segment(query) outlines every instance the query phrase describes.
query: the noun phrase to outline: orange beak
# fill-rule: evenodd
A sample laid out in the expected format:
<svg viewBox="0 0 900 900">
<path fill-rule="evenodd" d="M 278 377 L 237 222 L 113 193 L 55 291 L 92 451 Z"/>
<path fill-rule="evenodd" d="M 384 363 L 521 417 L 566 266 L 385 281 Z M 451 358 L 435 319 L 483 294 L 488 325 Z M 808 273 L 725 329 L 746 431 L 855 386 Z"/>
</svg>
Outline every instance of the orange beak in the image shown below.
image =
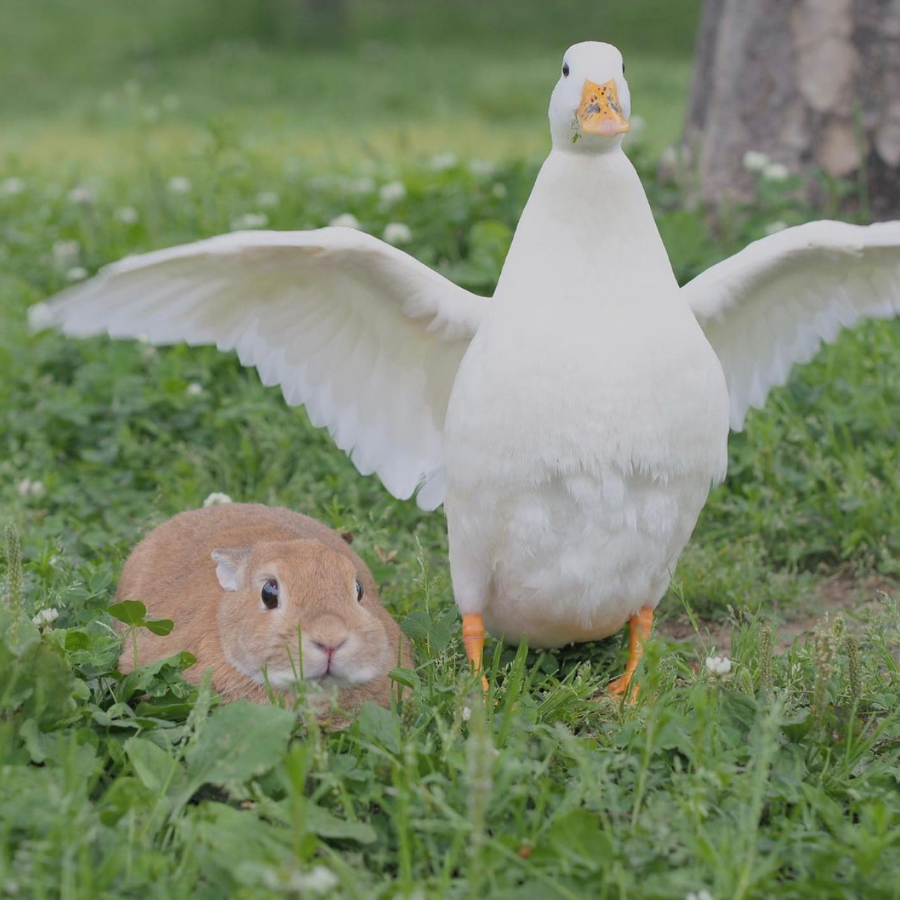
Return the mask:
<svg viewBox="0 0 900 900">
<path fill-rule="evenodd" d="M 630 124 L 623 114 L 619 103 L 615 81 L 610 80 L 600 86 L 589 80 L 585 80 L 580 104 L 576 111 L 576 117 L 582 134 L 599 135 L 610 137 L 627 133 L 630 129 Z"/>
</svg>

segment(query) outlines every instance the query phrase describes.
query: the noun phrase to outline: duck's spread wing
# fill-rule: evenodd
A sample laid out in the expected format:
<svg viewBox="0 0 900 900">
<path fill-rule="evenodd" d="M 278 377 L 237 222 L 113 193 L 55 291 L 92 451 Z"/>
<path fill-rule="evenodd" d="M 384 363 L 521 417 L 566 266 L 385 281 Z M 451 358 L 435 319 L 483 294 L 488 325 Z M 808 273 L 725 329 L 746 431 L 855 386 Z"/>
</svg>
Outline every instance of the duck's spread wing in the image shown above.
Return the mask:
<svg viewBox="0 0 900 900">
<path fill-rule="evenodd" d="M 900 314 L 900 221 L 860 227 L 833 221 L 820 221 L 785 230 L 751 244 L 744 250 L 699 275 L 682 290 L 722 364 L 729 389 L 731 428 L 740 431 L 749 407 L 762 407 L 771 388 L 785 383 L 794 364 L 808 362 L 823 342 L 832 342 L 841 330 L 864 318 L 887 318 Z"/>
<path fill-rule="evenodd" d="M 444 416 L 457 368 L 487 306 L 487 301 L 458 287 L 403 252 L 354 229 L 330 228 L 307 232 L 240 232 L 126 259 L 105 268 L 96 277 L 31 310 L 34 326 L 56 325 L 69 335 L 84 336 L 106 333 L 115 338 L 144 338 L 153 343 L 215 344 L 221 350 L 235 350 L 242 364 L 256 367 L 264 384 L 279 385 L 289 405 L 305 405 L 313 424 L 326 427 L 363 475 L 376 472 L 392 495 L 408 499 L 419 487 L 418 502 L 424 508 L 435 508 L 442 502 L 441 449 Z"/>
</svg>

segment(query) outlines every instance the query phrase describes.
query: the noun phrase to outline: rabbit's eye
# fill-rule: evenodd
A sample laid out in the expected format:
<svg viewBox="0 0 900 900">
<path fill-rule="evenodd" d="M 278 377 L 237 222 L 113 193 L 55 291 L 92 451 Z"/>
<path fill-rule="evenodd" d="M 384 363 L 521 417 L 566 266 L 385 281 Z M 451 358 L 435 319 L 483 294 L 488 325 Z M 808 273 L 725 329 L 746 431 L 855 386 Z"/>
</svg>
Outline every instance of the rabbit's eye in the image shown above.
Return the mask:
<svg viewBox="0 0 900 900">
<path fill-rule="evenodd" d="M 270 579 L 262 586 L 261 597 L 263 602 L 267 609 L 275 609 L 279 603 L 279 589 L 278 582 L 274 579 Z"/>
<path fill-rule="evenodd" d="M 363 586 L 361 582 L 357 579 L 355 582 L 357 600 L 361 602 L 364 592 Z"/>
</svg>

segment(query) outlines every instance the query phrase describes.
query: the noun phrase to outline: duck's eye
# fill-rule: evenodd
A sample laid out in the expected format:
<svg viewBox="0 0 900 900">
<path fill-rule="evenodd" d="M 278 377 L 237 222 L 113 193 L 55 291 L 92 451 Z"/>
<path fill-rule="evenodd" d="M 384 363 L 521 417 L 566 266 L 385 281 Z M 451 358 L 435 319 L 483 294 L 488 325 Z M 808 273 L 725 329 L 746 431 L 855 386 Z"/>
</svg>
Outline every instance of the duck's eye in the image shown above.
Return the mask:
<svg viewBox="0 0 900 900">
<path fill-rule="evenodd" d="M 625 74 L 625 63 L 623 59 L 622 67 L 622 71 L 623 77 Z"/>
<path fill-rule="evenodd" d="M 356 596 L 358 601 L 361 602 L 364 593 L 364 589 L 362 583 L 357 579 L 355 582 Z"/>
<path fill-rule="evenodd" d="M 567 62 L 564 62 L 562 69 L 562 73 L 564 77 L 568 77 L 570 71 L 569 66 Z"/>
<path fill-rule="evenodd" d="M 269 579 L 263 586 L 261 592 L 261 598 L 266 608 L 271 610 L 276 608 L 279 603 L 279 589 L 278 582 L 274 579 Z"/>
</svg>

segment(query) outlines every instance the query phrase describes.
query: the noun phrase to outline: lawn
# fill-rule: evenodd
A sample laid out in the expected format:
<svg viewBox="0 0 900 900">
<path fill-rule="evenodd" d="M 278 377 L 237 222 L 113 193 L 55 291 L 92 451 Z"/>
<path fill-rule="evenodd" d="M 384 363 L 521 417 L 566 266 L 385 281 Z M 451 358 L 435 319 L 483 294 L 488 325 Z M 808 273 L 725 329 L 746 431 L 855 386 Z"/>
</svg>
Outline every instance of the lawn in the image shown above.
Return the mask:
<svg viewBox="0 0 900 900">
<path fill-rule="evenodd" d="M 879 322 L 845 334 L 770 399 L 731 440 L 729 478 L 712 496 L 660 610 L 664 621 L 649 649 L 638 704 L 623 708 L 600 693 L 625 660 L 620 638 L 552 653 L 519 652 L 489 642 L 492 694 L 483 705 L 465 668 L 448 574 L 444 517 L 392 499 L 374 479 L 362 478 L 324 434 L 228 354 L 28 333 L 26 308 L 115 258 L 264 221 L 276 229 L 318 227 L 348 212 L 376 236 L 392 221 L 409 225 L 408 251 L 471 289 L 489 294 L 547 143 L 545 109 L 559 59 L 585 5 L 561 2 L 559 20 L 534 22 L 526 11 L 474 20 L 479 39 L 463 40 L 454 17 L 405 21 L 388 2 L 358 7 L 349 36 L 329 50 L 274 39 L 259 21 L 210 17 L 205 1 L 149 7 L 42 0 L 0 35 L 4 102 L 0 157 L 0 526 L 11 525 L 0 560 L 0 897 L 57 898 L 559 898 L 900 898 L 900 613 L 894 600 L 899 556 L 900 326 Z M 215 492 L 298 509 L 349 532 L 415 644 L 417 667 L 396 675 L 407 691 L 394 709 L 369 708 L 343 733 L 326 733 L 303 710 L 228 704 L 181 681 L 179 658 L 124 679 L 114 668 L 120 644 L 107 611 L 125 555 L 149 528 Z M 694 13 L 640 0 L 661 24 L 647 33 L 636 14 L 609 13 L 609 28 L 626 49 L 635 106 L 647 125 L 631 146 L 679 277 L 684 280 L 782 221 L 791 224 L 819 215 L 797 202 L 795 183 L 760 183 L 756 203 L 710 218 L 691 206 L 682 182 L 657 166 L 660 151 L 676 137 L 689 76 Z M 733 668 L 716 677 L 703 661 L 727 641 Z M 30 619 L 48 608 L 60 614 L 42 633 Z"/>
<path fill-rule="evenodd" d="M 62 0 L 37 0 L 26 13 L 12 0 L 0 0 L 0 21 L 15 21 L 17 27 L 0 30 L 0 89 L 5 100 L 0 115 L 0 158 L 40 164 L 44 170 L 101 173 L 162 158 L 194 155 L 223 134 L 276 159 L 295 153 L 318 165 L 358 167 L 362 161 L 405 160 L 451 150 L 461 156 L 493 159 L 541 155 L 549 146 L 545 118 L 549 92 L 567 44 L 598 34 L 621 43 L 627 57 L 637 113 L 647 122 L 641 139 L 657 153 L 678 135 L 690 74 L 690 52 L 698 0 L 683 0 L 683 13 L 667 13 L 658 0 L 637 0 L 637 7 L 651 10 L 660 25 L 642 30 L 630 15 L 575 0 L 561 2 L 557 16 L 532 18 L 509 1 L 491 6 L 465 0 L 454 8 L 399 0 L 354 4 L 356 14 L 345 42 L 336 47 L 274 40 L 267 30 L 280 27 L 280 9 L 292 0 L 259 0 L 259 22 L 242 21 L 258 6 L 243 0 L 219 0 L 233 15 L 215 15 L 212 0 L 158 0 L 137 14 L 134 2 L 93 0 L 85 6 Z"/>
</svg>

